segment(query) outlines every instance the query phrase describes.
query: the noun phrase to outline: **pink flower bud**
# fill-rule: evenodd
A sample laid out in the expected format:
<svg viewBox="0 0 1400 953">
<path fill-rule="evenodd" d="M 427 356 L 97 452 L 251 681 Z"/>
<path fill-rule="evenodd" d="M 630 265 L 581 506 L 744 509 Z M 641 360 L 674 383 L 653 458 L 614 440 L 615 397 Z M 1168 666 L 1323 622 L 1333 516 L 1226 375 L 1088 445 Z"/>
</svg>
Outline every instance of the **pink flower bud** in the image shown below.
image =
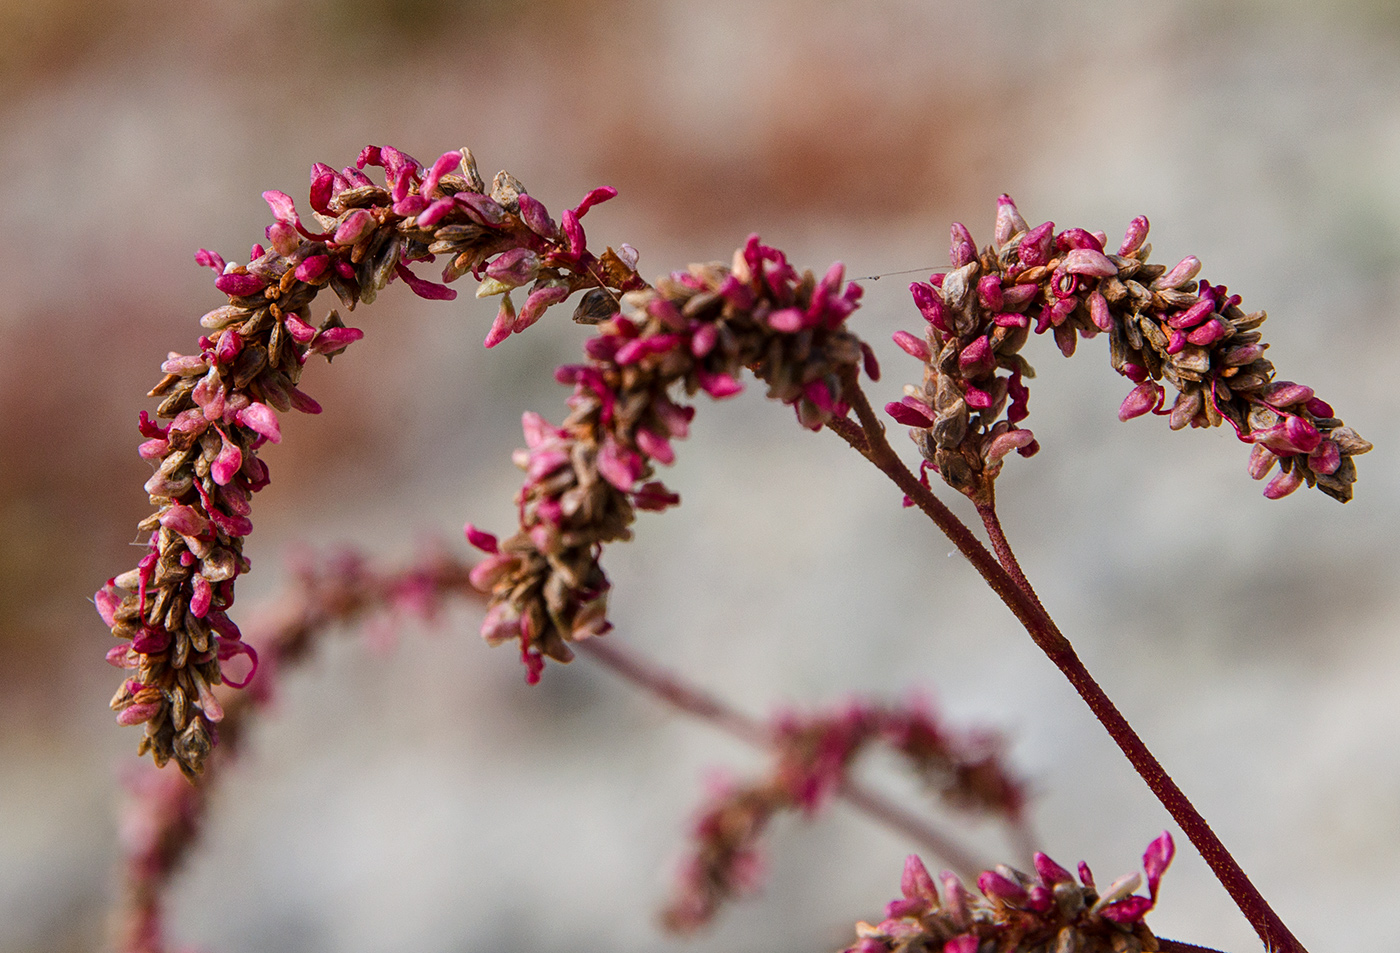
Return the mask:
<svg viewBox="0 0 1400 953">
<path fill-rule="evenodd" d="M 295 276 L 297 280 L 305 282 L 313 282 L 325 273 L 330 263 L 330 258 L 326 255 L 314 255 L 303 260 L 297 267 L 295 271 Z"/>
<path fill-rule="evenodd" d="M 195 258 L 196 263 L 203 266 L 209 267 L 215 271 L 216 275 L 222 275 L 226 266 L 225 260 L 219 255 L 206 249 L 201 248 L 197 252 Z"/>
<path fill-rule="evenodd" d="M 1186 335 L 1186 340 L 1197 346 L 1207 346 L 1224 337 L 1227 332 L 1225 324 L 1217 319 L 1213 318 L 1196 328 Z"/>
<path fill-rule="evenodd" d="M 994 369 L 996 365 L 996 357 L 989 337 L 984 335 L 976 338 L 959 353 L 959 366 L 964 375 L 971 380 L 983 375 Z"/>
<path fill-rule="evenodd" d="M 1272 468 L 1279 458 L 1275 453 L 1262 443 L 1254 443 L 1247 467 L 1247 471 L 1253 480 L 1263 479 Z"/>
<path fill-rule="evenodd" d="M 1194 256 L 1187 256 L 1169 271 L 1152 282 L 1151 289 L 1155 291 L 1160 290 L 1177 289 L 1194 278 L 1201 268 L 1201 261 Z"/>
<path fill-rule="evenodd" d="M 1014 234 L 1026 231 L 1029 227 L 1009 195 L 1003 194 L 998 199 L 998 206 L 995 230 L 995 240 L 998 246 L 1004 245 Z"/>
<path fill-rule="evenodd" d="M 1122 256 L 1130 255 L 1139 249 L 1146 239 L 1149 229 L 1149 220 L 1144 216 L 1138 216 L 1130 222 L 1123 241 L 1120 246 L 1118 254 Z"/>
<path fill-rule="evenodd" d="M 268 204 L 278 222 L 293 225 L 299 224 L 299 218 L 294 201 L 291 197 L 282 192 L 274 190 L 262 192 L 262 196 Z"/>
<path fill-rule="evenodd" d="M 1341 459 L 1340 450 L 1337 444 L 1329 439 L 1323 439 L 1316 448 L 1309 456 L 1308 465 L 1316 474 L 1329 475 L 1335 472 L 1340 465 Z"/>
<path fill-rule="evenodd" d="M 1044 853 L 1036 852 L 1033 859 L 1038 876 L 1045 885 L 1053 887 L 1060 884 L 1073 883 L 1073 878 L 1069 872 Z"/>
<path fill-rule="evenodd" d="M 1148 380 L 1140 384 L 1131 391 L 1120 407 L 1118 415 L 1120 421 L 1126 421 L 1155 410 L 1161 403 L 1163 392 L 1154 381 Z"/>
<path fill-rule="evenodd" d="M 292 256 L 300 245 L 301 237 L 294 225 L 279 222 L 269 226 L 265 230 L 265 234 L 270 244 L 277 254 L 286 257 Z"/>
<path fill-rule="evenodd" d="M 978 878 L 978 887 L 988 898 L 1010 904 L 1017 905 L 1023 904 L 1028 898 L 1026 890 L 1018 884 L 997 872 L 988 870 L 981 873 Z"/>
<path fill-rule="evenodd" d="M 340 245 L 353 245 L 373 232 L 376 225 L 376 220 L 370 212 L 364 209 L 356 209 L 347 215 L 337 228 L 333 238 L 334 243 Z"/>
<path fill-rule="evenodd" d="M 902 425 L 918 428 L 928 428 L 935 422 L 935 415 L 931 408 L 927 405 L 913 397 L 905 397 L 899 402 L 891 402 L 886 404 L 885 409 L 886 413 Z"/>
<path fill-rule="evenodd" d="M 1152 899 L 1156 899 L 1161 877 L 1172 861 L 1175 851 L 1174 843 L 1169 833 L 1165 831 L 1150 843 L 1143 856 L 1143 865 L 1146 872 L 1149 889 Z"/>
<path fill-rule="evenodd" d="M 239 411 L 236 415 L 237 422 L 263 436 L 271 443 L 280 443 L 281 438 L 280 427 L 276 414 L 270 407 L 260 402 L 252 402 L 245 408 Z"/>
<path fill-rule="evenodd" d="M 978 281 L 977 290 L 979 299 L 983 307 L 991 311 L 1000 311 L 1004 306 L 1004 297 L 1001 286 L 1001 278 L 996 275 L 987 275 Z"/>
<path fill-rule="evenodd" d="M 1018 255 L 1021 265 L 1028 268 L 1046 264 L 1049 260 L 1049 254 L 1053 236 L 1053 222 L 1046 222 L 1026 232 L 1020 244 Z"/>
<path fill-rule="evenodd" d="M 1289 471 L 1280 473 L 1265 487 L 1264 496 L 1270 500 L 1280 499 L 1292 493 L 1302 484 L 1304 478 L 1302 468 L 1295 466 Z"/>
<path fill-rule="evenodd" d="M 930 352 L 926 342 L 905 331 L 901 330 L 895 332 L 892 336 L 894 343 L 911 356 L 921 361 L 927 362 L 930 357 Z"/>
<path fill-rule="evenodd" d="M 950 261 L 953 268 L 960 268 L 974 261 L 977 256 L 976 245 L 968 229 L 961 223 L 954 223 L 951 227 Z"/>
<path fill-rule="evenodd" d="M 525 193 L 521 193 L 518 198 L 521 218 L 528 228 L 536 234 L 551 241 L 557 240 L 559 233 L 559 227 L 549 215 L 544 205 L 537 200 Z"/>
<path fill-rule="evenodd" d="M 936 328 L 946 333 L 950 330 L 945 322 L 944 315 L 945 308 L 940 294 L 936 292 L 931 284 L 919 282 L 913 282 L 909 287 L 910 292 L 916 306 L 927 321 Z"/>
<path fill-rule="evenodd" d="M 698 370 L 697 377 L 702 389 L 713 398 L 719 399 L 736 395 L 743 391 L 743 385 L 736 379 L 729 375 L 721 373 L 714 373 Z"/>
<path fill-rule="evenodd" d="M 1102 253 L 1091 248 L 1074 248 L 1065 255 L 1060 266 L 1066 273 L 1099 277 L 1117 276 L 1117 266 Z"/>
<path fill-rule="evenodd" d="M 437 187 L 442 176 L 456 170 L 462 162 L 462 154 L 458 150 L 442 154 L 435 162 L 423 180 L 419 190 L 422 195 L 429 196 Z"/>
<path fill-rule="evenodd" d="M 244 273 L 230 272 L 222 275 L 215 280 L 215 285 L 218 290 L 232 297 L 243 297 L 252 295 L 264 289 L 268 285 L 265 280 L 255 275 Z"/>
<path fill-rule="evenodd" d="M 1200 301 L 1169 319 L 1167 323 L 1171 328 L 1182 329 L 1187 329 L 1195 326 L 1203 321 L 1213 313 L 1215 306 L 1214 301 L 1209 298 L 1204 298 Z"/>
<path fill-rule="evenodd" d="M 1032 431 L 1025 429 L 1014 429 L 1001 434 L 992 440 L 983 454 L 984 460 L 989 465 L 998 463 L 1013 451 L 1021 450 L 1031 445 L 1035 441 Z"/>
<path fill-rule="evenodd" d="M 1276 408 L 1283 408 L 1311 400 L 1314 396 L 1314 390 L 1307 386 L 1288 381 L 1276 381 L 1268 386 L 1264 391 L 1263 398 L 1265 402 Z"/>
<path fill-rule="evenodd" d="M 1250 344 L 1228 350 L 1223 356 L 1222 362 L 1225 367 L 1239 367 L 1253 362 L 1263 355 L 1265 347 L 1259 344 Z"/>
</svg>

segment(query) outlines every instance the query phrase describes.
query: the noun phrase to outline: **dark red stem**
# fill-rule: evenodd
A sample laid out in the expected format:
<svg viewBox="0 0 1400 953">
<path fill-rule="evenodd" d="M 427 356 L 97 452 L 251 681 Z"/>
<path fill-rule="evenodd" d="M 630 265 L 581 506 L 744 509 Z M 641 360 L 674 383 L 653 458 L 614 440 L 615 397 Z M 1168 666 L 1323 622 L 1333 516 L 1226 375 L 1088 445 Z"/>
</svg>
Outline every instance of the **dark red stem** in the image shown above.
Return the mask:
<svg viewBox="0 0 1400 953">
<path fill-rule="evenodd" d="M 1020 584 L 961 522 L 903 463 L 887 441 L 883 425 L 851 371 L 843 382 L 843 394 L 857 414 L 863 439 L 858 442 L 849 439 L 850 426 L 833 428 L 885 474 L 942 530 L 1017 618 L 1037 645 L 1064 674 L 1213 871 L 1266 946 L 1276 953 L 1306 953 L 1305 949 L 1276 914 L 1196 808 L 1174 782 L 1085 667 L 1072 646 L 1034 596 L 1022 575 Z"/>
</svg>

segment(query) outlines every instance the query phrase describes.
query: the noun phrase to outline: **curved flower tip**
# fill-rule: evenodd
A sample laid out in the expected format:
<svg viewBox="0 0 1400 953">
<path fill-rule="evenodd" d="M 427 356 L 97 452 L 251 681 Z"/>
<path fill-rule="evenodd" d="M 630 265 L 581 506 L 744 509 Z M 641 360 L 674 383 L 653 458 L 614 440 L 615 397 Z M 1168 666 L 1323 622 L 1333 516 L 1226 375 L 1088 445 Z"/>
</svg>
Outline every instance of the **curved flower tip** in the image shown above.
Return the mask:
<svg viewBox="0 0 1400 953">
<path fill-rule="evenodd" d="M 1174 857 L 1175 849 L 1173 840 L 1166 830 L 1150 843 L 1143 856 L 1143 863 L 1147 876 L 1149 889 L 1154 902 L 1157 896 L 1160 879 Z"/>
<path fill-rule="evenodd" d="M 906 899 L 922 899 L 935 904 L 939 901 L 935 883 L 920 858 L 913 853 L 907 856 L 901 880 L 901 890 Z"/>
<path fill-rule="evenodd" d="M 474 547 L 486 553 L 495 554 L 499 552 L 498 540 L 496 536 L 481 530 L 469 522 L 464 526 L 464 531 L 467 541 Z"/>
</svg>

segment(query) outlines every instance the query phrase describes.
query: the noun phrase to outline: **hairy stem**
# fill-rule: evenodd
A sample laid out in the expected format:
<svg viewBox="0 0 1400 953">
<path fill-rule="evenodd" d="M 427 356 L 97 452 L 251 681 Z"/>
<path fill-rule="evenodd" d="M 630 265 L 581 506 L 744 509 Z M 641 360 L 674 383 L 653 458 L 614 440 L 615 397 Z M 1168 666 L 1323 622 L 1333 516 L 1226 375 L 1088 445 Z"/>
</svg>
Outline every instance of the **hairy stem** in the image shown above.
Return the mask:
<svg viewBox="0 0 1400 953">
<path fill-rule="evenodd" d="M 836 430 L 889 478 L 943 531 L 1018 619 L 1036 644 L 1064 674 L 1155 795 L 1184 832 L 1269 950 L 1279 953 L 1307 953 L 1251 881 L 1204 818 L 1175 783 L 1085 667 L 1073 647 L 1026 586 L 1022 586 L 939 499 L 915 477 L 889 445 L 883 425 L 852 373 L 843 383 L 843 394 L 850 402 L 861 425 L 863 440 L 859 443 L 846 436 L 847 428 Z"/>
<path fill-rule="evenodd" d="M 772 733 L 762 721 L 738 711 L 722 701 L 619 644 L 613 635 L 604 640 L 595 638 L 574 643 L 575 650 L 589 657 L 630 684 L 671 707 L 707 722 L 741 740 L 760 747 L 769 747 L 773 741 Z M 853 779 L 846 778 L 837 795 L 854 807 L 891 829 L 903 834 L 938 856 L 964 876 L 973 876 L 987 866 L 970 851 L 917 816 Z"/>
</svg>

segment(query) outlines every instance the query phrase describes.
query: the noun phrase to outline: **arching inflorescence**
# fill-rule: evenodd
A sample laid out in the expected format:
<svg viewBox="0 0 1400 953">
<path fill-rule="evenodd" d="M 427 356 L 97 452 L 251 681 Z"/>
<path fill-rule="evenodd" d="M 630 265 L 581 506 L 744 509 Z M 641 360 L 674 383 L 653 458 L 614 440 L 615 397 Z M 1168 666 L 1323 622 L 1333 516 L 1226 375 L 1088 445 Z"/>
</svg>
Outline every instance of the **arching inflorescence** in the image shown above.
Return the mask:
<svg viewBox="0 0 1400 953">
<path fill-rule="evenodd" d="M 1372 448 L 1306 386 L 1276 379 L 1258 329 L 1267 317 L 1263 311 L 1245 313 L 1225 286 L 1195 280 L 1202 263 L 1190 256 L 1171 268 L 1148 263 L 1147 218 L 1134 218 L 1115 254 L 1106 251 L 1106 236 L 1075 227 L 1056 233 L 1051 221 L 1031 228 L 1007 195 L 999 199 L 994 244 L 978 252 L 970 233 L 961 223 L 952 226 L 951 271 L 911 285 L 913 299 L 928 323 L 924 338 L 898 331 L 895 343 L 926 364 L 924 383 L 885 409 L 908 427 L 927 464 L 951 486 L 975 499 L 985 498 L 1008 453 L 1030 456 L 1039 448 L 1030 431 L 1018 426 L 1028 415 L 1026 381 L 1035 374 L 1020 352 L 1031 333 L 1051 333 L 1064 355 L 1073 355 L 1078 338 L 1108 334 L 1112 367 L 1136 384 L 1118 411 L 1122 421 L 1151 412 L 1169 417 L 1171 429 L 1229 424 L 1254 449 L 1247 470 L 1260 480 L 1277 464 L 1279 469 L 1264 494 L 1274 500 L 1306 483 L 1345 503 L 1357 475 L 1351 458 Z M 1161 380 L 1179 392 L 1169 408 Z"/>
</svg>

